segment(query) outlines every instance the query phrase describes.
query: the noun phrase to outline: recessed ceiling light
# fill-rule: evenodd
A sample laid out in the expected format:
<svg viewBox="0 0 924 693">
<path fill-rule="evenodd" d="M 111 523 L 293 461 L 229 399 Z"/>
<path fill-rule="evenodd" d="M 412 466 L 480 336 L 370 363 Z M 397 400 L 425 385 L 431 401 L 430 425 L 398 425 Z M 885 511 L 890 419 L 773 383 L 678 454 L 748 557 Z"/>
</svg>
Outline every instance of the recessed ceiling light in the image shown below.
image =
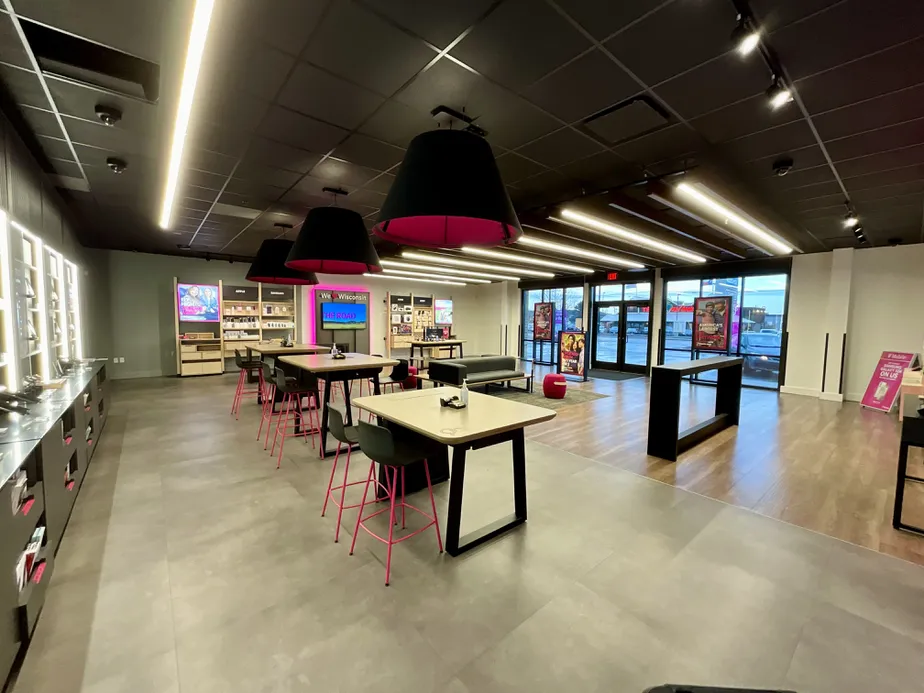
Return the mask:
<svg viewBox="0 0 924 693">
<path fill-rule="evenodd" d="M 159 225 L 165 229 L 170 225 L 172 209 L 177 187 L 187 132 L 200 68 L 205 47 L 214 0 L 197 0 L 190 32 L 179 100 L 173 134 L 167 178 Z"/>
<path fill-rule="evenodd" d="M 523 236 L 517 243 L 566 255 L 571 255 L 599 261 L 607 264 L 621 267 L 643 269 L 644 264 L 618 256 L 587 250 L 569 245 L 555 243 L 543 240 L 530 236 Z"/>
<path fill-rule="evenodd" d="M 754 51 L 759 44 L 760 37 L 759 31 L 750 20 L 739 14 L 737 24 L 732 33 L 732 39 L 740 55 L 745 56 Z"/>
<path fill-rule="evenodd" d="M 432 278 L 444 280 L 450 280 L 461 281 L 480 284 L 491 284 L 490 280 L 454 275 L 446 276 L 435 273 L 421 272 L 398 269 L 383 268 L 383 272 L 387 274 L 428 278 Z"/>
<path fill-rule="evenodd" d="M 769 246 L 776 254 L 787 254 L 793 251 L 792 247 L 774 237 L 772 234 L 760 228 L 754 223 L 743 217 L 716 200 L 712 195 L 702 192 L 686 183 L 681 183 L 676 186 L 677 191 L 688 198 L 693 200 L 722 217 L 726 223 L 730 222 L 739 229 L 752 236 L 752 240 L 760 246 Z M 656 198 L 670 205 L 670 202 L 661 198 Z"/>
<path fill-rule="evenodd" d="M 525 276 L 547 278 L 555 277 L 554 273 L 535 270 L 530 270 L 519 268 L 514 268 L 507 266 L 500 266 L 488 263 L 465 261 L 440 255 L 436 255 L 407 251 L 402 251 L 402 257 L 410 259 L 462 267 L 478 269 L 496 270 L 502 272 L 510 272 Z M 516 260 L 512 259 L 508 262 L 516 262 Z"/>
<path fill-rule="evenodd" d="M 706 258 L 671 244 L 659 241 L 649 237 L 602 220 L 596 217 L 565 208 L 560 215 L 568 222 L 572 222 L 578 226 L 644 247 L 691 262 L 700 263 L 707 262 Z M 552 218 L 558 221 L 564 221 L 560 219 Z"/>
<path fill-rule="evenodd" d="M 424 264 L 408 263 L 390 260 L 381 260 L 382 267 L 405 269 L 419 271 L 434 272 L 446 274 L 456 274 L 462 270 L 457 269 L 433 266 Z M 522 277 L 511 275 L 506 275 L 470 270 L 466 269 L 464 273 L 471 276 L 499 280 L 519 281 Z"/>
<path fill-rule="evenodd" d="M 593 269 L 588 267 L 553 261 L 512 253 L 495 251 L 471 247 L 463 247 L 462 251 L 466 253 L 499 259 L 507 262 L 531 264 L 570 272 L 583 273 L 594 273 Z"/>
<path fill-rule="evenodd" d="M 402 281 L 420 282 L 432 284 L 440 284 L 458 286 L 466 286 L 466 284 L 461 282 L 445 280 L 440 280 L 422 279 L 410 277 L 396 276 L 386 276 L 382 274 L 377 274 L 365 273 L 361 276 L 372 278 Z"/>
<path fill-rule="evenodd" d="M 790 89 L 780 77 L 774 76 L 771 86 L 767 90 L 766 94 L 773 109 L 777 109 L 792 101 L 793 97 Z"/>
</svg>

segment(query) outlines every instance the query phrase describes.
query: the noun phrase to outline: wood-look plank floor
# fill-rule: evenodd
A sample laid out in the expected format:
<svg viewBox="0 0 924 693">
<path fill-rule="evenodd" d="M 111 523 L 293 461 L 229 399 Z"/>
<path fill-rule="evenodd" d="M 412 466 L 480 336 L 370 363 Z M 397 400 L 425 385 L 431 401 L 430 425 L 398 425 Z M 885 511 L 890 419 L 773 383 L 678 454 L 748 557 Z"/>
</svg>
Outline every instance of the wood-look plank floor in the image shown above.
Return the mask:
<svg viewBox="0 0 924 693">
<path fill-rule="evenodd" d="M 649 389 L 647 378 L 622 381 L 592 380 L 584 384 L 569 382 L 568 388 L 581 387 L 605 394 L 607 398 L 563 408 L 553 421 L 528 429 L 528 438 L 586 457 L 887 554 L 924 565 L 924 538 L 892 529 L 891 521 L 899 436 L 898 417 L 860 408 L 856 403 L 833 403 L 807 397 L 752 390 L 742 392 L 740 426 L 720 432 L 671 463 L 646 455 Z M 681 428 L 713 415 L 715 390 L 707 386 L 684 385 Z M 911 483 L 906 485 L 905 521 L 924 527 L 924 485 Z M 912 450 L 909 473 L 924 473 L 921 451 Z"/>
</svg>

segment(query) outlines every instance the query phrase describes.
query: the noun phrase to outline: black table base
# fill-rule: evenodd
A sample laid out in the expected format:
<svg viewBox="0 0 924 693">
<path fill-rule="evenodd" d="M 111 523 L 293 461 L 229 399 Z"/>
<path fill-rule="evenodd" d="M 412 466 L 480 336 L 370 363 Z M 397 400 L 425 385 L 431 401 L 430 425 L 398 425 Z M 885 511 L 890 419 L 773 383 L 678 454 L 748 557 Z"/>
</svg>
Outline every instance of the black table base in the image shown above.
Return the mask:
<svg viewBox="0 0 924 693">
<path fill-rule="evenodd" d="M 905 415 L 902 421 L 901 438 L 899 452 L 892 526 L 896 529 L 924 536 L 924 527 L 906 524 L 902 520 L 905 484 L 909 481 L 915 483 L 924 483 L 924 478 L 907 474 L 908 453 L 911 446 L 918 447 L 924 447 L 924 417 L 917 411 L 920 403 L 916 395 L 906 395 L 904 406 Z"/>
</svg>

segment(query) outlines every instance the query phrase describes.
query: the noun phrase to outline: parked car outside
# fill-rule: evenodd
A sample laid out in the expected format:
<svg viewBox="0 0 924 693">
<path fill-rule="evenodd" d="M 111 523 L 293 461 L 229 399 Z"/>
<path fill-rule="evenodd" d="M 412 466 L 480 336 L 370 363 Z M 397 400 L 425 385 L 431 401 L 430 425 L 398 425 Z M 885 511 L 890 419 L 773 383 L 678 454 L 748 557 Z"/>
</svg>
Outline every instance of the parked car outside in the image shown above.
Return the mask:
<svg viewBox="0 0 924 693">
<path fill-rule="evenodd" d="M 781 350 L 781 335 L 776 332 L 745 332 L 740 335 L 740 352 L 744 358 L 743 366 L 745 370 L 753 373 L 762 372 L 771 373 L 778 376 L 779 372 L 779 358 Z"/>
</svg>

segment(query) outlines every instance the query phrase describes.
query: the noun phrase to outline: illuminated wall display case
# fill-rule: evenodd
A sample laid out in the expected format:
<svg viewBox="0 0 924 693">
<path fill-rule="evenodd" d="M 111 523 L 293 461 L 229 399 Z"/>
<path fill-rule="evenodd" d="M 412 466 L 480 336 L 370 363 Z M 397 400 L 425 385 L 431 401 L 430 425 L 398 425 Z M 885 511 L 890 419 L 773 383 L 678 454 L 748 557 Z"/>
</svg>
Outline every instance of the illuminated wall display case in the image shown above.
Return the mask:
<svg viewBox="0 0 924 693">
<path fill-rule="evenodd" d="M 14 317 L 15 305 L 13 287 L 9 221 L 6 213 L 0 210 L 0 382 L 4 388 L 11 390 L 17 390 L 19 385 L 17 374 L 15 355 L 15 336 Z"/>
<path fill-rule="evenodd" d="M 11 226 L 20 232 L 20 251 L 19 262 L 21 270 L 22 288 L 21 295 L 23 299 L 19 320 L 20 327 L 19 372 L 21 380 L 35 375 L 46 380 L 51 378 L 48 357 L 49 343 L 47 314 L 48 302 L 44 272 L 44 253 L 42 240 L 14 221 Z"/>
<path fill-rule="evenodd" d="M 80 312 L 79 271 L 77 265 L 65 259 L 64 264 L 66 288 L 65 294 L 66 330 L 68 347 L 69 358 L 80 359 L 84 358 Z"/>
<path fill-rule="evenodd" d="M 64 277 L 64 261 L 62 255 L 46 244 L 44 263 L 46 283 L 47 305 L 47 315 L 49 322 L 49 352 L 53 362 L 70 359 L 70 345 L 68 339 L 68 316 L 66 308 L 66 289 Z"/>
</svg>

